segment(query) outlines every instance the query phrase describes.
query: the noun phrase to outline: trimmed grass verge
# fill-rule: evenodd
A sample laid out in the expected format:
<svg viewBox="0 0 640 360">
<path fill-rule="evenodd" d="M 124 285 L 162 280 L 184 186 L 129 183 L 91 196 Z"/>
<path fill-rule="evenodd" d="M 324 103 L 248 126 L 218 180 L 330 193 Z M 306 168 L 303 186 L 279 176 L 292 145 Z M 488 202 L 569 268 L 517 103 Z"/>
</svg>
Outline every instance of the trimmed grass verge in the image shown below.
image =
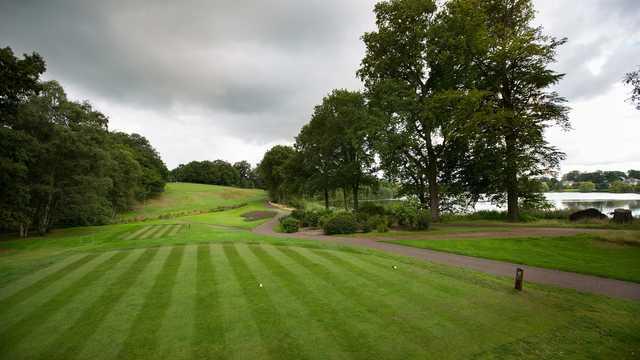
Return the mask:
<svg viewBox="0 0 640 360">
<path fill-rule="evenodd" d="M 640 282 L 640 246 L 606 241 L 595 235 L 575 235 L 577 236 L 503 238 L 489 239 L 485 238 L 467 239 L 419 240 L 407 240 L 387 241 L 390 243 L 472 256 L 547 268 L 581 273 L 636 282 Z"/>
</svg>

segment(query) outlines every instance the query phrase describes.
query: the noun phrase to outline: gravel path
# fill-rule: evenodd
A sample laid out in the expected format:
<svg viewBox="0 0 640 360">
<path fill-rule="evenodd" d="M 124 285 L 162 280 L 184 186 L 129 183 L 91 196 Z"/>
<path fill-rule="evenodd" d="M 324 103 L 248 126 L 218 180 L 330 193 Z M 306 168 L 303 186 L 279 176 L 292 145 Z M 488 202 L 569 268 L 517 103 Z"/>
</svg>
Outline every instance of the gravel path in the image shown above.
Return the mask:
<svg viewBox="0 0 640 360">
<path fill-rule="evenodd" d="M 252 231 L 258 234 L 301 239 L 315 240 L 338 244 L 356 246 L 374 249 L 436 263 L 466 268 L 500 276 L 514 277 L 517 267 L 523 268 L 525 281 L 574 289 L 579 291 L 598 294 L 625 299 L 640 300 L 640 284 L 636 283 L 569 272 L 529 266 L 487 259 L 478 258 L 426 249 L 422 249 L 387 243 L 365 238 L 327 236 L 317 232 L 302 232 L 291 234 L 276 233 L 273 229 L 279 219 L 275 218 L 257 227 Z M 518 231 L 519 236 L 523 236 L 524 231 Z"/>
</svg>

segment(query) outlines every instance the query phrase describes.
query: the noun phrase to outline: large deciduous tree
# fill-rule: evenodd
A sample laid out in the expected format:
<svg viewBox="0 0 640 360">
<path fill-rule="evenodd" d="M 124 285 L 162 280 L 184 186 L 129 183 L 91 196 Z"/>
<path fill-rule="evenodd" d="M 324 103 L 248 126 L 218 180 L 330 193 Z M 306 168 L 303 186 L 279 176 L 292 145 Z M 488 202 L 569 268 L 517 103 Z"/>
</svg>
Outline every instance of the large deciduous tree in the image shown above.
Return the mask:
<svg viewBox="0 0 640 360">
<path fill-rule="evenodd" d="M 258 164 L 257 171 L 261 180 L 269 194 L 270 198 L 277 202 L 286 201 L 290 196 L 286 189 L 287 179 L 287 166 L 290 159 L 295 156 L 296 152 L 293 147 L 281 145 L 276 145 L 266 152 L 261 162 Z"/>
<path fill-rule="evenodd" d="M 554 125 L 569 129 L 568 110 L 565 99 L 549 89 L 563 78 L 564 74 L 559 74 L 549 67 L 555 60 L 557 50 L 567 39 L 557 39 L 543 34 L 542 28 L 533 25 L 535 13 L 531 0 L 469 0 L 477 3 L 479 12 L 484 17 L 485 33 L 488 34 L 485 51 L 473 60 L 479 73 L 484 75 L 478 77 L 478 87 L 489 92 L 494 106 L 493 114 L 479 126 L 485 130 L 483 134 L 493 140 L 486 153 L 496 161 L 498 185 L 494 192 L 498 194 L 506 193 L 509 218 L 513 220 L 519 219 L 519 198 L 530 194 L 525 185 L 532 177 L 541 175 L 557 168 L 565 155 L 547 142 L 544 129 Z"/>
<path fill-rule="evenodd" d="M 145 138 L 138 135 L 115 134 L 108 131 L 108 119 L 86 102 L 79 103 L 68 100 L 61 86 L 55 81 L 39 82 L 39 75 L 44 69 L 44 62 L 37 54 L 25 55 L 23 59 L 16 59 L 9 48 L 0 49 L 0 226 L 2 230 L 16 230 L 25 237 L 32 228 L 42 235 L 55 225 L 65 226 L 102 224 L 111 220 L 117 212 L 130 209 L 139 198 L 156 194 L 163 190 L 167 170 L 156 152 Z"/>
<path fill-rule="evenodd" d="M 316 106 L 310 123 L 305 125 L 296 139 L 296 149 L 301 153 L 309 173 L 312 177 L 307 178 L 307 185 L 313 190 L 319 190 L 323 193 L 326 207 L 328 207 L 329 191 L 340 187 L 351 192 L 353 200 L 353 208 L 358 210 L 359 193 L 362 185 L 371 184 L 374 180 L 372 173 L 372 165 L 374 161 L 373 152 L 369 143 L 369 136 L 372 118 L 364 97 L 361 93 L 344 90 L 335 90 L 325 97 L 320 105 Z"/>
<path fill-rule="evenodd" d="M 358 73 L 365 84 L 371 103 L 383 116 L 374 131 L 375 147 L 380 157 L 380 165 L 386 176 L 400 181 L 405 192 L 416 196 L 422 205 L 430 209 L 432 220 L 439 220 L 443 197 L 452 197 L 463 189 L 460 185 L 462 171 L 457 171 L 463 162 L 468 144 L 466 132 L 470 130 L 469 121 L 482 105 L 484 93 L 467 87 L 466 70 L 460 66 L 453 67 L 449 57 L 456 57 L 457 63 L 464 63 L 464 53 L 452 51 L 451 44 L 458 42 L 458 38 L 440 28 L 436 5 L 432 0 L 393 0 L 379 3 L 375 7 L 377 30 L 364 35 L 363 39 L 367 50 Z"/>
</svg>

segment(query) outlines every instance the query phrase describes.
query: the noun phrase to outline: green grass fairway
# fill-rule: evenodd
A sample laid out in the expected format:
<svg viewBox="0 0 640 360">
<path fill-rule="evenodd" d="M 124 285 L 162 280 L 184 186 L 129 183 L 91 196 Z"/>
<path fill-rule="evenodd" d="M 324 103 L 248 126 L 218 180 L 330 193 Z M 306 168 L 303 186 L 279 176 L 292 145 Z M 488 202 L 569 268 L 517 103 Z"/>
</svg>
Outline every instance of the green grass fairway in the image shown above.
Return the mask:
<svg viewBox="0 0 640 360">
<path fill-rule="evenodd" d="M 44 238 L 2 239 L 0 250 L 0 359 L 367 359 L 541 359 L 637 359 L 640 352 L 640 302 L 625 301 L 532 284 L 528 284 L 523 292 L 512 290 L 512 280 L 366 250 L 327 245 L 307 240 L 261 236 L 251 233 L 248 229 L 267 220 L 246 221 L 241 214 L 265 209 L 259 200 L 239 209 L 164 220 L 56 230 Z"/>
<path fill-rule="evenodd" d="M 185 183 L 167 183 L 165 192 L 156 198 L 150 199 L 133 211 L 121 215 L 121 220 L 134 220 L 155 219 L 163 215 L 185 215 L 191 212 L 207 212 L 220 207 L 236 206 L 241 204 L 258 203 L 266 201 L 266 194 L 263 190 L 257 189 L 244 189 L 222 186 Z"/>
<path fill-rule="evenodd" d="M 588 274 L 631 281 L 640 282 L 640 246 L 600 240 L 597 235 L 578 235 L 576 236 L 516 238 L 480 239 L 413 240 L 406 240 L 388 241 L 391 243 L 486 258 L 542 267 Z"/>
<path fill-rule="evenodd" d="M 392 359 L 425 358 L 586 358 L 634 358 L 640 344 L 640 304 L 530 286 L 526 292 L 519 294 L 511 290 L 510 281 L 442 267 L 402 261 L 391 257 L 322 248 L 261 244 L 215 243 L 148 247 L 128 250 L 80 252 L 71 254 L 4 285 L 0 290 L 0 354 L 7 359 L 119 359 L 264 358 L 297 359 L 385 358 Z"/>
</svg>

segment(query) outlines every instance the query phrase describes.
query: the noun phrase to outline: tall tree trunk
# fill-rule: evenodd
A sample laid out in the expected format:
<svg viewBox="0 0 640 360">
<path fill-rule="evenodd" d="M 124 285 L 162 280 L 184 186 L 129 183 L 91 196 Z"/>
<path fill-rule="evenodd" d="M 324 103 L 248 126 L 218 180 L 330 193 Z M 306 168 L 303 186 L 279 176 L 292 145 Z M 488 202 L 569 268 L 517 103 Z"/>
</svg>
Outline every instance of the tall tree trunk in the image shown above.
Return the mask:
<svg viewBox="0 0 640 360">
<path fill-rule="evenodd" d="M 440 222 L 440 201 L 438 181 L 437 177 L 438 171 L 435 151 L 433 149 L 432 145 L 429 140 L 427 144 L 428 157 L 427 170 L 428 183 L 429 197 L 429 204 L 431 216 L 431 220 L 434 222 Z"/>
<path fill-rule="evenodd" d="M 329 208 L 329 193 L 327 188 L 324 188 L 324 195 L 325 209 L 328 210 Z"/>
<path fill-rule="evenodd" d="M 348 206 L 347 195 L 347 191 L 346 187 L 344 187 L 342 188 L 343 192 L 343 199 L 345 210 L 349 211 Z"/>
<path fill-rule="evenodd" d="M 51 192 L 48 196 L 47 202 L 45 205 L 38 224 L 38 232 L 41 236 L 46 234 L 50 221 L 50 215 L 52 199 L 52 194 Z"/>
<path fill-rule="evenodd" d="M 506 184 L 508 212 L 508 218 L 512 221 L 519 221 L 518 186 L 516 155 L 516 141 L 515 134 L 513 132 L 506 137 L 506 148 L 507 152 L 506 161 Z"/>
<path fill-rule="evenodd" d="M 354 211 L 357 211 L 359 206 L 358 201 L 358 195 L 359 187 L 359 183 L 355 183 L 352 190 L 353 192 L 353 207 Z"/>
</svg>

